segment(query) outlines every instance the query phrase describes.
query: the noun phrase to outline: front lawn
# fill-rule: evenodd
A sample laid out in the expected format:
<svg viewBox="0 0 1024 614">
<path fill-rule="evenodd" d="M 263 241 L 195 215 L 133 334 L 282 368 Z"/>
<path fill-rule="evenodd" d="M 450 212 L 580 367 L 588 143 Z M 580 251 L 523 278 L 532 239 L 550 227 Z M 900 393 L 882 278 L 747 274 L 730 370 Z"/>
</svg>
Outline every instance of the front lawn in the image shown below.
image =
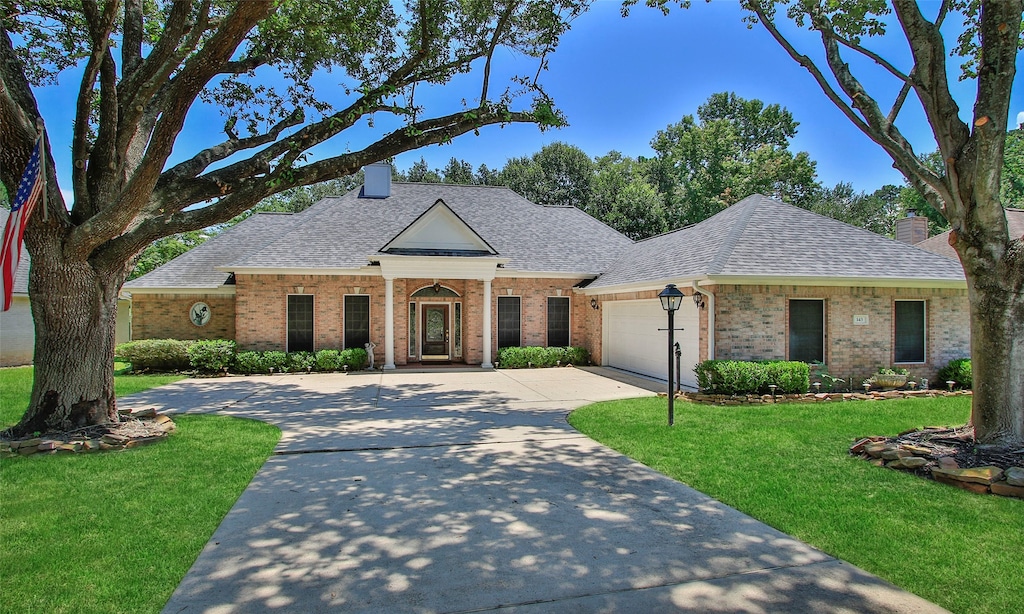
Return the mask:
<svg viewBox="0 0 1024 614">
<path fill-rule="evenodd" d="M 0 605 L 0 612 L 159 612 L 221 521 L 276 445 L 281 431 L 268 424 L 227 416 L 174 416 L 178 429 L 166 442 L 120 452 L 60 455 L 38 455 L 0 459 Z M 0 429 L 15 423 L 24 411 L 31 382 L 31 368 L 0 370 Z M 114 380 L 119 395 L 174 381 L 178 376 L 119 376 Z"/>
<path fill-rule="evenodd" d="M 886 401 L 722 407 L 676 403 L 676 426 L 668 428 L 665 398 L 645 398 L 594 404 L 572 412 L 568 421 L 583 433 L 659 471 L 833 555 L 861 567 L 955 612 L 1014 612 L 1024 600 L 1024 500 L 977 495 L 897 471 L 877 468 L 848 454 L 848 447 L 861 435 L 894 435 L 911 427 L 964 424 L 970 415 L 970 398 L 964 397 Z"/>
</svg>

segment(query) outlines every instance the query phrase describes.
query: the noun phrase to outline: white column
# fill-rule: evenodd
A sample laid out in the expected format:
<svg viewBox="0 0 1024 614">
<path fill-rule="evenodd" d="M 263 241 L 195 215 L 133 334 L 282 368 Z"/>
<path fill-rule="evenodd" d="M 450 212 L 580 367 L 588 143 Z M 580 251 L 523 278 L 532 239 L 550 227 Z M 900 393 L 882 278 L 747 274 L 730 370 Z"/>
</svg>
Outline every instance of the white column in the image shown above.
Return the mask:
<svg viewBox="0 0 1024 614">
<path fill-rule="evenodd" d="M 387 370 L 391 370 L 395 369 L 394 334 L 394 295 L 393 278 L 385 278 L 385 361 L 383 369 Z"/>
<path fill-rule="evenodd" d="M 491 294 L 491 280 L 483 280 L 483 360 L 481 366 L 483 368 L 494 368 L 491 361 L 492 353 L 492 346 L 491 331 L 492 327 L 491 320 L 491 305 L 492 301 Z"/>
</svg>

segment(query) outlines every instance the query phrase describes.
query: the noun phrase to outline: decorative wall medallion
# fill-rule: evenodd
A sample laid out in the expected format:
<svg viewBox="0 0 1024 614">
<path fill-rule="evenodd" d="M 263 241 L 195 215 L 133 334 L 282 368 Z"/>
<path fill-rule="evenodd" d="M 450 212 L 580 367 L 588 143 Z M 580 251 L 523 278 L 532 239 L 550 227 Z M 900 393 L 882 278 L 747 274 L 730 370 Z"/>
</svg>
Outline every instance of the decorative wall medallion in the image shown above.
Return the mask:
<svg viewBox="0 0 1024 614">
<path fill-rule="evenodd" d="M 192 323 L 197 326 L 203 326 L 207 324 L 211 317 L 211 311 L 207 304 L 203 302 L 196 302 L 191 307 L 189 311 L 189 318 Z"/>
</svg>

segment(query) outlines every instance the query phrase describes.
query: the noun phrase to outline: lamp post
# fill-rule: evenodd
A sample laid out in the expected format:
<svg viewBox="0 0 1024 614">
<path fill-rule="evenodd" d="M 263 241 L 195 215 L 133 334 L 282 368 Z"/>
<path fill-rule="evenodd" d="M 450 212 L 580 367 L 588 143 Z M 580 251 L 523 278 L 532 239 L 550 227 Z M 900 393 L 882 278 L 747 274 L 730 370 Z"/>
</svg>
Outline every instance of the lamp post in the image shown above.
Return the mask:
<svg viewBox="0 0 1024 614">
<path fill-rule="evenodd" d="M 674 423 L 674 389 L 672 360 L 674 352 L 674 312 L 679 309 L 684 295 L 674 284 L 668 284 L 658 296 L 664 310 L 668 312 L 668 423 L 671 427 Z"/>
</svg>

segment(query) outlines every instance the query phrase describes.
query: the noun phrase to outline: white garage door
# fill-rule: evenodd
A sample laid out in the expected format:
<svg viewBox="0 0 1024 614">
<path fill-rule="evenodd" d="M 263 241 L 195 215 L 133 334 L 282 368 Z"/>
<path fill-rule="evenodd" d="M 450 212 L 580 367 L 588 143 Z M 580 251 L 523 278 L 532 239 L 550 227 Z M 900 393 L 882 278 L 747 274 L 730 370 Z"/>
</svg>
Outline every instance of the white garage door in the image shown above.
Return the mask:
<svg viewBox="0 0 1024 614">
<path fill-rule="evenodd" d="M 607 301 L 602 304 L 604 337 L 604 361 L 606 365 L 664 380 L 667 380 L 667 330 L 667 319 L 667 313 L 662 309 L 659 299 L 628 301 Z M 699 312 L 690 301 L 684 301 L 682 307 L 675 314 L 675 328 L 685 330 L 675 332 L 675 340 L 681 344 L 681 382 L 684 387 L 696 388 L 696 379 L 693 368 L 699 359 Z"/>
</svg>

